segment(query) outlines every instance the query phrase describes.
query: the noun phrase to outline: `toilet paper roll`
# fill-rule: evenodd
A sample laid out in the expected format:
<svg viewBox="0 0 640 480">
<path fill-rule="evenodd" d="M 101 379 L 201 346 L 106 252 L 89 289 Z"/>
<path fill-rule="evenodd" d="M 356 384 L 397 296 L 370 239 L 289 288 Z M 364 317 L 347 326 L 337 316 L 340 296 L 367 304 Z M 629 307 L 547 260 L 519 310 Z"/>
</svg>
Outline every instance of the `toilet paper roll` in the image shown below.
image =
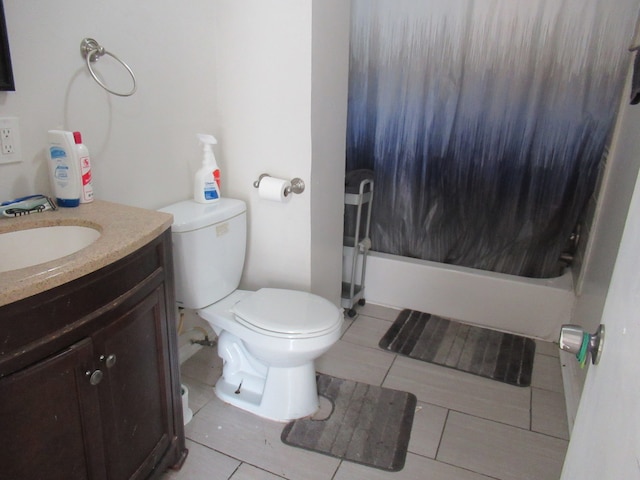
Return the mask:
<svg viewBox="0 0 640 480">
<path fill-rule="evenodd" d="M 193 411 L 188 407 L 189 401 L 189 392 L 188 387 L 182 384 L 181 387 L 181 392 L 183 412 L 183 420 L 184 426 L 191 420 L 193 416 Z"/>
<path fill-rule="evenodd" d="M 285 195 L 285 190 L 291 186 L 290 181 L 273 177 L 263 177 L 260 181 L 258 192 L 260 198 L 262 199 L 279 202 L 288 202 L 291 195 Z"/>
</svg>

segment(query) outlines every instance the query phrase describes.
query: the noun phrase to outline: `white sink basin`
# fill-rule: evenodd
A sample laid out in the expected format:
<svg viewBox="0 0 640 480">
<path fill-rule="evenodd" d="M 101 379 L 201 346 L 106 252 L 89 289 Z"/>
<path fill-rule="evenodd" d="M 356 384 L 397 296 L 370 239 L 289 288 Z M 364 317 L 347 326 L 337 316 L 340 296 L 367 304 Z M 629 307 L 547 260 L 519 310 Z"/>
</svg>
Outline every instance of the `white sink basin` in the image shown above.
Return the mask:
<svg viewBox="0 0 640 480">
<path fill-rule="evenodd" d="M 74 225 L 67 226 L 51 226 L 8 232 L 0 234 L 0 273 L 36 265 L 58 259 L 74 253 L 90 245 L 100 237 L 100 232 L 93 228 Z"/>
</svg>

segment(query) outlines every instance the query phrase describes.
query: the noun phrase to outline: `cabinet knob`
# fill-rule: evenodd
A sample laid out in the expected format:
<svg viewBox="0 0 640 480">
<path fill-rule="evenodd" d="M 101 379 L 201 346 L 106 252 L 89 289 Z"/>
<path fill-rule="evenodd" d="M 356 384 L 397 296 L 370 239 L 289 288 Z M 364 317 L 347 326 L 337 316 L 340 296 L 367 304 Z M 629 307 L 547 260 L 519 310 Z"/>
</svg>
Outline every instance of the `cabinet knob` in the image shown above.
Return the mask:
<svg viewBox="0 0 640 480">
<path fill-rule="evenodd" d="M 89 379 L 90 384 L 95 386 L 96 385 L 97 385 L 102 381 L 103 377 L 103 372 L 100 370 L 96 370 L 92 372 L 90 371 L 86 371 L 85 374 Z"/>
<path fill-rule="evenodd" d="M 115 354 L 109 354 L 108 356 L 102 355 L 100 357 L 100 361 L 105 363 L 106 367 L 109 368 L 113 367 L 115 364 L 117 359 Z"/>
</svg>

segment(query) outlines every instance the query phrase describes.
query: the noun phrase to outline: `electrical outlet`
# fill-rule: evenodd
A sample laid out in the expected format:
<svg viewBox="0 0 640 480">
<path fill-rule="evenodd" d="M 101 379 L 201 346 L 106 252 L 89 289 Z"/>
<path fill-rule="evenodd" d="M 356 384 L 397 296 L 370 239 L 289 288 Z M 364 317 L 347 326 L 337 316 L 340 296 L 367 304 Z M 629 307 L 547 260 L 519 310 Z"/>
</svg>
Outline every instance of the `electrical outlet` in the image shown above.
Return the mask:
<svg viewBox="0 0 640 480">
<path fill-rule="evenodd" d="M 18 117 L 0 117 L 0 164 L 20 162 L 22 160 L 20 154 L 20 140 L 18 122 Z"/>
<path fill-rule="evenodd" d="M 2 128 L 0 131 L 0 140 L 2 148 L 2 154 L 10 154 L 14 153 L 14 147 L 13 130 L 10 128 Z"/>
</svg>

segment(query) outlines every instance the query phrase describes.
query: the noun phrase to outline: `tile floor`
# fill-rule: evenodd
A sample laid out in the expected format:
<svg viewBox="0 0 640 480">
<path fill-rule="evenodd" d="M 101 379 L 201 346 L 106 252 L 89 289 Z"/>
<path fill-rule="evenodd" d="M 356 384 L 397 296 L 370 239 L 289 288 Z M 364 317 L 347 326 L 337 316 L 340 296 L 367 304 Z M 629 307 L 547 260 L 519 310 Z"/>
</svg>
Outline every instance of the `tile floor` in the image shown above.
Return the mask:
<svg viewBox="0 0 640 480">
<path fill-rule="evenodd" d="M 399 311 L 374 305 L 365 305 L 355 320 L 346 320 L 344 334 L 334 347 L 315 363 L 317 370 L 334 376 L 415 393 L 418 400 L 406 464 L 402 472 L 390 473 L 284 445 L 279 439 L 283 425 L 262 419 L 225 404 L 214 396 L 212 386 L 220 375 L 221 363 L 214 349 L 202 349 L 182 365 L 182 381 L 190 388 L 189 399 L 195 417 L 186 427 L 189 456 L 181 471 L 167 473 L 162 480 L 272 480 L 284 478 L 294 480 L 410 480 L 417 479 L 440 480 L 555 480 L 559 478 L 568 442 L 568 431 L 557 345 L 538 341 L 531 388 L 516 387 L 400 356 L 378 349 L 377 344 Z"/>
</svg>

